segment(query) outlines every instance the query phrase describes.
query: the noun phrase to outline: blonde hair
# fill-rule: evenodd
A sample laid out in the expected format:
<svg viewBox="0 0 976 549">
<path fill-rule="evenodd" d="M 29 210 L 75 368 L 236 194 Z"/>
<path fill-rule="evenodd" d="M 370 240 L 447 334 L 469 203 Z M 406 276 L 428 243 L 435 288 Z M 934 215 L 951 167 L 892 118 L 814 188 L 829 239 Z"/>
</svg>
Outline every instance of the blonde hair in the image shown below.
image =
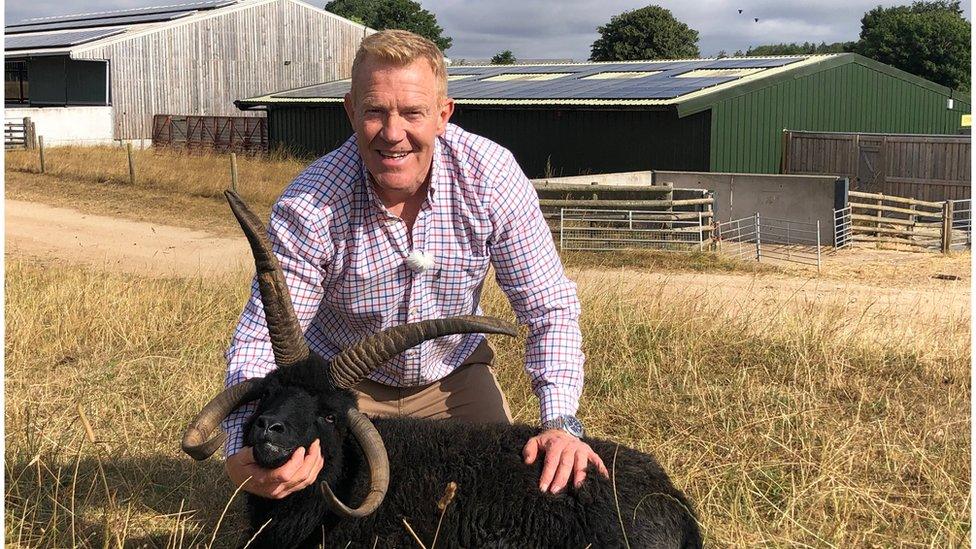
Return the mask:
<svg viewBox="0 0 976 549">
<path fill-rule="evenodd" d="M 352 86 L 354 91 L 358 72 L 368 57 L 373 58 L 400 66 L 405 66 L 411 64 L 419 59 L 426 59 L 431 67 L 438 85 L 439 97 L 443 98 L 447 96 L 447 82 L 446 67 L 443 54 L 435 44 L 428 39 L 416 34 L 405 30 L 390 29 L 377 32 L 363 39 L 355 56 L 352 67 Z"/>
</svg>

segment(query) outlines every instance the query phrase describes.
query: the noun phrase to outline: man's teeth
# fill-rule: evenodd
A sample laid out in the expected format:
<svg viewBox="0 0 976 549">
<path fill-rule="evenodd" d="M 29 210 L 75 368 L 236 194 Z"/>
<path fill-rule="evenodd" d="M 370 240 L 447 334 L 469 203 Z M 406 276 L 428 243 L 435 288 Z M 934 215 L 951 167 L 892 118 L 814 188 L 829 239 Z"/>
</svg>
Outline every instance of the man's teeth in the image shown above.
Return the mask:
<svg viewBox="0 0 976 549">
<path fill-rule="evenodd" d="M 392 158 L 397 159 L 402 158 L 408 155 L 409 151 L 406 152 L 396 153 L 380 152 L 381 156 L 388 158 Z"/>
</svg>

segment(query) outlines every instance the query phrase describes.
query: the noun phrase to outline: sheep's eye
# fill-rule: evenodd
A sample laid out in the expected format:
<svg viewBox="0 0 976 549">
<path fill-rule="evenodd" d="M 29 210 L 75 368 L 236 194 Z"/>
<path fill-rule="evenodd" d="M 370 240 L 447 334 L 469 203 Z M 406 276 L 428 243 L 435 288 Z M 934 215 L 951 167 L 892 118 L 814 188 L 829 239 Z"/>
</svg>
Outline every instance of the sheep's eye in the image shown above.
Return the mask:
<svg viewBox="0 0 976 549">
<path fill-rule="evenodd" d="M 327 415 L 324 419 L 328 422 L 333 424 L 335 420 L 335 416 L 330 414 L 331 415 Z"/>
</svg>

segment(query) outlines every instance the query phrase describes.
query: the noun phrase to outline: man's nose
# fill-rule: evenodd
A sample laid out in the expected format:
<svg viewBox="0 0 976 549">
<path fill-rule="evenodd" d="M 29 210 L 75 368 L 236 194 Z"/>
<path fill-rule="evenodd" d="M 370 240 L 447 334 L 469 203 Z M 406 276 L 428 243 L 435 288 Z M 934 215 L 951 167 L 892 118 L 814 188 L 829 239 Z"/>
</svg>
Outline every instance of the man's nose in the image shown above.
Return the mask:
<svg viewBox="0 0 976 549">
<path fill-rule="evenodd" d="M 381 135 L 384 140 L 390 143 L 396 143 L 405 139 L 406 135 L 403 118 L 394 113 L 387 116 L 384 122 Z"/>
</svg>

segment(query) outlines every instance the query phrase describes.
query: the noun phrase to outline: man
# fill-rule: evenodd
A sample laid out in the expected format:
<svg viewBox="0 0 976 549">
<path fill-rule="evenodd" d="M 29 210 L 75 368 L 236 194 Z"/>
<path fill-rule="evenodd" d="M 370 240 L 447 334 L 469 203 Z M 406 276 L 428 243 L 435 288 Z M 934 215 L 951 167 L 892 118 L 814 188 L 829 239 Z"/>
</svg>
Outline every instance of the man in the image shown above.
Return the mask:
<svg viewBox="0 0 976 549">
<path fill-rule="evenodd" d="M 582 356 L 575 285 L 566 279 L 532 186 L 506 149 L 447 123 L 455 106 L 448 96 L 443 55 L 432 42 L 408 32 L 390 30 L 365 37 L 353 64 L 351 90 L 345 97 L 345 109 L 356 134 L 336 150 L 310 165 L 284 192 L 272 210 L 268 233 L 282 266 L 296 310 L 310 346 L 326 359 L 366 335 L 405 322 L 475 313 L 489 262 L 495 268 L 497 281 L 509 299 L 519 321 L 529 326 L 525 366 L 541 405 L 543 432 L 529 440 L 523 452 L 526 464 L 545 459 L 539 489 L 557 494 L 571 481 L 581 484 L 588 462 L 607 474 L 601 459 L 581 440 L 582 426 L 574 416 L 582 386 Z M 360 410 L 369 415 L 397 415 L 476 422 L 512 421 L 507 404 L 489 367 L 494 354 L 481 334 L 442 337 L 397 356 L 356 387 Z M 244 407 L 224 422 L 228 435 L 226 471 L 233 482 L 258 495 L 278 499 L 311 485 L 323 465 L 317 440 L 307 453 L 299 448 L 288 463 L 272 471 L 255 466 L 250 448 L 242 447 L 242 427 L 252 408 Z M 274 364 L 256 283 L 229 348 L 227 385 L 267 373 Z"/>
</svg>

